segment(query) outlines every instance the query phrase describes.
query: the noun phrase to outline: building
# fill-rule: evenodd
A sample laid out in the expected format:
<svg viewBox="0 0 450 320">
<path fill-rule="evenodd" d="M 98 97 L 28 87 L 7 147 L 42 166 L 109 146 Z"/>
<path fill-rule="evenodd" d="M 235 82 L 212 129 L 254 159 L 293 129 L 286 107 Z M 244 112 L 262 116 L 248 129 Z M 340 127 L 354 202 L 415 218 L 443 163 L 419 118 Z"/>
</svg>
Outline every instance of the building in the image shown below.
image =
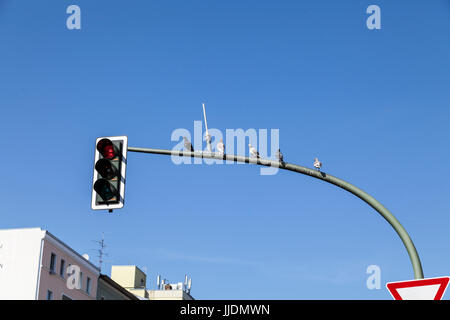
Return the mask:
<svg viewBox="0 0 450 320">
<path fill-rule="evenodd" d="M 190 293 L 190 287 L 187 286 L 187 281 L 184 283 L 176 283 L 172 284 L 168 283 L 164 280 L 160 282 L 158 280 L 158 288 L 155 290 L 148 290 L 146 286 L 146 274 L 136 266 L 132 265 L 130 266 L 112 266 L 111 273 L 111 278 L 121 286 L 138 297 L 142 300 L 194 300 Z"/>
<path fill-rule="evenodd" d="M 14 229 L 0 230 L 0 299 L 21 300 L 97 300 L 97 284 L 100 273 L 98 268 L 49 232 L 40 228 L 29 228 L 25 229 Z"/>
<path fill-rule="evenodd" d="M 189 292 L 180 288 L 175 288 L 169 289 L 163 288 L 165 289 L 153 290 L 149 290 L 147 291 L 149 300 L 194 300 L 194 299 L 190 294 Z"/>
<path fill-rule="evenodd" d="M 111 271 L 111 277 L 114 281 L 127 290 L 133 294 L 142 298 L 148 299 L 148 294 L 146 288 L 146 274 L 136 266 L 112 266 Z"/>
<path fill-rule="evenodd" d="M 139 300 L 139 298 L 118 284 L 113 280 L 109 277 L 107 275 L 101 274 L 98 280 L 97 296 L 97 300 Z"/>
<path fill-rule="evenodd" d="M 111 277 L 100 273 L 99 268 L 90 262 L 86 255 L 82 256 L 48 231 L 37 228 L 0 230 L 0 300 L 194 300 L 190 294 L 190 282 L 180 283 L 170 284 L 165 280 L 158 282 L 157 290 L 148 290 L 146 286 L 146 274 L 136 266 L 112 266 Z"/>
</svg>

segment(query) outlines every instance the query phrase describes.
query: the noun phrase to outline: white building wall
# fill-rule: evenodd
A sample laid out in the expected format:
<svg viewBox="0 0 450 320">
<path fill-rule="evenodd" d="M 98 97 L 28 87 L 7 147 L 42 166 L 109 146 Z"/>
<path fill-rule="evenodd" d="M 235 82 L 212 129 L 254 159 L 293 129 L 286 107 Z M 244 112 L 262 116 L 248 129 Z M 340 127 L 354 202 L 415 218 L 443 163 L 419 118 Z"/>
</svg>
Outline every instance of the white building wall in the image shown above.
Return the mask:
<svg viewBox="0 0 450 320">
<path fill-rule="evenodd" d="M 193 300 L 193 298 L 183 290 L 147 290 L 149 296 L 148 299 L 151 300 Z"/>
<path fill-rule="evenodd" d="M 40 263 L 41 243 L 46 232 L 38 228 L 31 228 L 27 229 L 22 229 L 0 230 L 0 300 L 33 300 L 37 298 L 38 273 L 40 269 Z"/>
</svg>

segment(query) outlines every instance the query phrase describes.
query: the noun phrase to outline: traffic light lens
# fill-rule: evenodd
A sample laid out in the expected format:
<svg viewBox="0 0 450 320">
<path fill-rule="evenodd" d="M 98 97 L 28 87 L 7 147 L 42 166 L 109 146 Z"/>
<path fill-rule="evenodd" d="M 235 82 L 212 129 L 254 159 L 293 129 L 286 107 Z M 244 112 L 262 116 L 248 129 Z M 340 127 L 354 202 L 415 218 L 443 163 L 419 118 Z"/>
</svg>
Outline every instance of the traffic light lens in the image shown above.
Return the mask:
<svg viewBox="0 0 450 320">
<path fill-rule="evenodd" d="M 111 140 L 107 139 L 103 139 L 99 141 L 97 145 L 97 149 L 104 158 L 109 159 L 113 159 L 116 155 L 116 151 L 114 146 Z"/>
<path fill-rule="evenodd" d="M 101 159 L 95 164 L 95 168 L 104 179 L 110 180 L 117 176 L 117 172 L 116 168 L 112 165 L 110 161 L 106 159 Z"/>
<path fill-rule="evenodd" d="M 113 159 L 115 155 L 114 148 L 113 146 L 106 146 L 104 149 L 103 156 L 108 159 Z"/>
<path fill-rule="evenodd" d="M 104 201 L 107 201 L 112 199 L 117 196 L 117 191 L 108 181 L 104 179 L 99 179 L 101 180 L 96 181 L 94 185 L 94 189 L 100 196 Z"/>
</svg>

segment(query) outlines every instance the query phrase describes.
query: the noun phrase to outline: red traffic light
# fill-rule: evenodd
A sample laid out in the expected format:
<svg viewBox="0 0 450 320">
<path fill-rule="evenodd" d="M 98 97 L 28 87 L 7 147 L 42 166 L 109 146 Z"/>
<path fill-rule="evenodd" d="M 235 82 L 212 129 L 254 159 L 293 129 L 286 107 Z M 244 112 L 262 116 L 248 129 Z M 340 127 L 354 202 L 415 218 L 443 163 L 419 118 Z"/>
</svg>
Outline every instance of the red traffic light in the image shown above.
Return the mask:
<svg viewBox="0 0 450 320">
<path fill-rule="evenodd" d="M 116 149 L 114 145 L 111 140 L 104 138 L 106 139 L 101 139 L 97 144 L 97 149 L 102 156 L 107 159 L 111 159 L 110 160 L 116 157 L 117 153 Z"/>
<path fill-rule="evenodd" d="M 91 204 L 92 210 L 109 210 L 110 212 L 114 209 L 119 209 L 124 207 L 124 198 L 126 167 L 126 157 L 128 145 L 128 138 L 125 136 L 112 136 L 110 137 L 100 137 L 96 139 L 95 150 L 95 159 L 92 190 Z"/>
</svg>

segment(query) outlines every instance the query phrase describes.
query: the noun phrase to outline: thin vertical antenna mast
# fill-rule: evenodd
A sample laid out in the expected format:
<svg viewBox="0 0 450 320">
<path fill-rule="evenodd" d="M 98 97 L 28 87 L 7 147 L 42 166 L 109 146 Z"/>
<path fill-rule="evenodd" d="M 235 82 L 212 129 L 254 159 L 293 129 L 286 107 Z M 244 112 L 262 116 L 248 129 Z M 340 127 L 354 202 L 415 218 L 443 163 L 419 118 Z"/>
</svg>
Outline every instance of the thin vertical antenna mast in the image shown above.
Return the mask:
<svg viewBox="0 0 450 320">
<path fill-rule="evenodd" d="M 208 152 L 212 152 L 211 143 L 211 136 L 209 134 L 208 130 L 206 114 L 205 105 L 206 104 L 202 103 L 203 109 L 204 118 L 206 130 L 206 134 L 205 136 L 207 144 L 207 148 Z"/>
<path fill-rule="evenodd" d="M 98 253 L 97 257 L 98 257 L 100 273 L 101 272 L 103 261 L 104 263 L 103 258 L 105 256 L 107 256 L 108 255 L 104 253 L 104 250 L 106 247 L 104 239 L 104 233 L 102 233 L 102 239 L 99 241 L 95 241 L 99 246 Z"/>
<path fill-rule="evenodd" d="M 206 131 L 206 133 L 208 133 L 208 129 L 206 116 L 205 105 L 206 104 L 202 103 L 204 116 Z"/>
</svg>

